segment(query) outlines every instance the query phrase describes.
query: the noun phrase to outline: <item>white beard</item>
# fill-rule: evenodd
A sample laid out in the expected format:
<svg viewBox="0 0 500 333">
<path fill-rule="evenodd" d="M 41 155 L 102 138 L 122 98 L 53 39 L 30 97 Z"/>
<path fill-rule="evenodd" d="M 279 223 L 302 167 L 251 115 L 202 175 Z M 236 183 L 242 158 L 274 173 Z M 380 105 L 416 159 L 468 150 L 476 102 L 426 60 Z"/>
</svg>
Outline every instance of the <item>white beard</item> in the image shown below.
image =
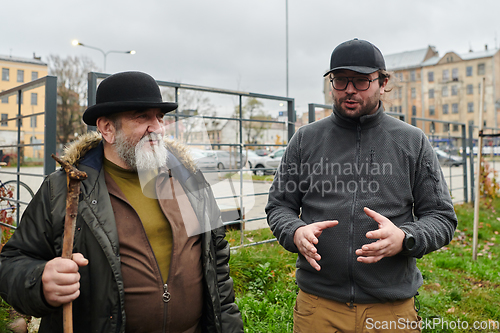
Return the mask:
<svg viewBox="0 0 500 333">
<path fill-rule="evenodd" d="M 119 132 L 116 137 L 115 147 L 118 155 L 132 170 L 154 170 L 166 166 L 167 162 L 168 154 L 165 143 L 161 134 L 151 133 L 142 137 L 140 141 L 136 144 L 130 141 L 120 132 Z M 150 145 L 149 140 L 158 140 L 158 144 Z"/>
</svg>

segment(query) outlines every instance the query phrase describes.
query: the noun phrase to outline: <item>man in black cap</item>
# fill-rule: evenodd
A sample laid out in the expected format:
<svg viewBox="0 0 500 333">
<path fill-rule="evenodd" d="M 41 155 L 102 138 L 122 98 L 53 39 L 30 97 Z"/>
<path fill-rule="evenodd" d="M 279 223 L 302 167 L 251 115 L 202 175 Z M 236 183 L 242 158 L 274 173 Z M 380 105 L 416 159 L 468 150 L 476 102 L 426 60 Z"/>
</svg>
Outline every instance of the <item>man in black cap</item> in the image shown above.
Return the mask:
<svg viewBox="0 0 500 333">
<path fill-rule="evenodd" d="M 72 260 L 60 258 L 65 215 L 66 175 L 61 169 L 48 176 L 26 210 L 19 227 L 1 253 L 0 296 L 20 312 L 42 318 L 39 332 L 63 332 L 62 304 L 73 302 L 74 332 L 144 332 L 243 332 L 242 319 L 234 298 L 233 283 L 229 275 L 229 247 L 221 221 L 220 213 L 209 185 L 196 167 L 185 146 L 164 138 L 164 114 L 178 108 L 176 103 L 163 102 L 158 84 L 151 76 L 140 72 L 125 72 L 112 75 L 101 82 L 97 90 L 96 103 L 85 111 L 83 119 L 87 124 L 97 126 L 100 133 L 86 134 L 66 148 L 63 159 L 87 173 L 88 177 L 81 185 Z"/>
<path fill-rule="evenodd" d="M 419 129 L 385 114 L 381 100 L 390 77 L 380 50 L 368 41 L 355 39 L 339 44 L 332 53 L 330 70 L 326 74 L 332 83 L 333 111 L 331 116 L 300 128 L 290 141 L 271 189 L 266 210 L 270 227 L 282 246 L 292 252 L 298 253 L 296 279 L 300 289 L 294 310 L 294 332 L 373 332 L 386 331 L 409 332 L 420 331 L 414 297 L 422 283 L 422 276 L 416 265 L 416 259 L 451 242 L 457 222 L 450 196 L 436 156 L 424 133 Z"/>
</svg>

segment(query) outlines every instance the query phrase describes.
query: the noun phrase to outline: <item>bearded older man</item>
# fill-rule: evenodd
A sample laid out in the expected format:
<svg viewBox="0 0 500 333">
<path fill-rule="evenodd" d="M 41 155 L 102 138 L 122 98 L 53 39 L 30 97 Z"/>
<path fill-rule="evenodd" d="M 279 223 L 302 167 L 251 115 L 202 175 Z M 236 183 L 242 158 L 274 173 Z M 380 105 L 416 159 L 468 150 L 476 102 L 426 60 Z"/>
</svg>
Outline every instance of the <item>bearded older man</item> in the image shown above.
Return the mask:
<svg viewBox="0 0 500 333">
<path fill-rule="evenodd" d="M 234 299 L 233 283 L 229 275 L 229 248 L 220 219 L 220 213 L 208 183 L 196 168 L 185 147 L 176 142 L 164 139 L 164 114 L 177 109 L 177 104 L 162 101 L 160 89 L 153 77 L 141 72 L 125 72 L 112 75 L 101 82 L 97 91 L 97 103 L 86 110 L 82 119 L 89 125 L 97 126 L 100 133 L 86 134 L 67 148 L 63 158 L 88 174 L 88 178 L 82 182 L 72 260 L 61 258 L 67 177 L 62 169 L 48 176 L 25 212 L 19 227 L 1 253 L 0 296 L 19 312 L 43 318 L 39 332 L 63 332 L 62 305 L 73 301 L 74 332 L 243 332 L 241 316 Z"/>
</svg>

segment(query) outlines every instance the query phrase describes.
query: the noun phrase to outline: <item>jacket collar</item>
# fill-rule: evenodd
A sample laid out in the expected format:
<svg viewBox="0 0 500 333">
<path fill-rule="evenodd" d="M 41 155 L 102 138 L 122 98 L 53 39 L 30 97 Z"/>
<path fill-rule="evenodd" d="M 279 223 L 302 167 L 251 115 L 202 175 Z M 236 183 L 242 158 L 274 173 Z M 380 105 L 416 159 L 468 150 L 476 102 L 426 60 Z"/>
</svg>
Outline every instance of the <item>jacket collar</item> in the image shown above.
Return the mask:
<svg viewBox="0 0 500 333">
<path fill-rule="evenodd" d="M 336 110 L 335 106 L 333 106 L 333 111 L 331 115 L 331 118 L 334 123 L 342 127 L 347 128 L 351 128 L 356 129 L 359 125 L 363 129 L 370 128 L 378 125 L 381 120 L 385 115 L 383 105 L 381 101 L 379 107 L 375 113 L 371 115 L 366 115 L 361 117 L 357 119 L 349 118 L 342 115 Z"/>
</svg>

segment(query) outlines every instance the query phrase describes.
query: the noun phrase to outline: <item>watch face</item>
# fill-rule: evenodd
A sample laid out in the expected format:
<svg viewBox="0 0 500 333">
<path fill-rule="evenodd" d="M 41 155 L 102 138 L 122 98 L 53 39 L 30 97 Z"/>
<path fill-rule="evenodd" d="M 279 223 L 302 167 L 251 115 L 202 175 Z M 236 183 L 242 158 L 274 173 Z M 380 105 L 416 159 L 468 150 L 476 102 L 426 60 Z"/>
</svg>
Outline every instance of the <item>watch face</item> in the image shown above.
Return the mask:
<svg viewBox="0 0 500 333">
<path fill-rule="evenodd" d="M 407 235 L 406 238 L 406 244 L 405 244 L 407 249 L 410 250 L 415 246 L 415 238 L 411 235 Z"/>
</svg>

